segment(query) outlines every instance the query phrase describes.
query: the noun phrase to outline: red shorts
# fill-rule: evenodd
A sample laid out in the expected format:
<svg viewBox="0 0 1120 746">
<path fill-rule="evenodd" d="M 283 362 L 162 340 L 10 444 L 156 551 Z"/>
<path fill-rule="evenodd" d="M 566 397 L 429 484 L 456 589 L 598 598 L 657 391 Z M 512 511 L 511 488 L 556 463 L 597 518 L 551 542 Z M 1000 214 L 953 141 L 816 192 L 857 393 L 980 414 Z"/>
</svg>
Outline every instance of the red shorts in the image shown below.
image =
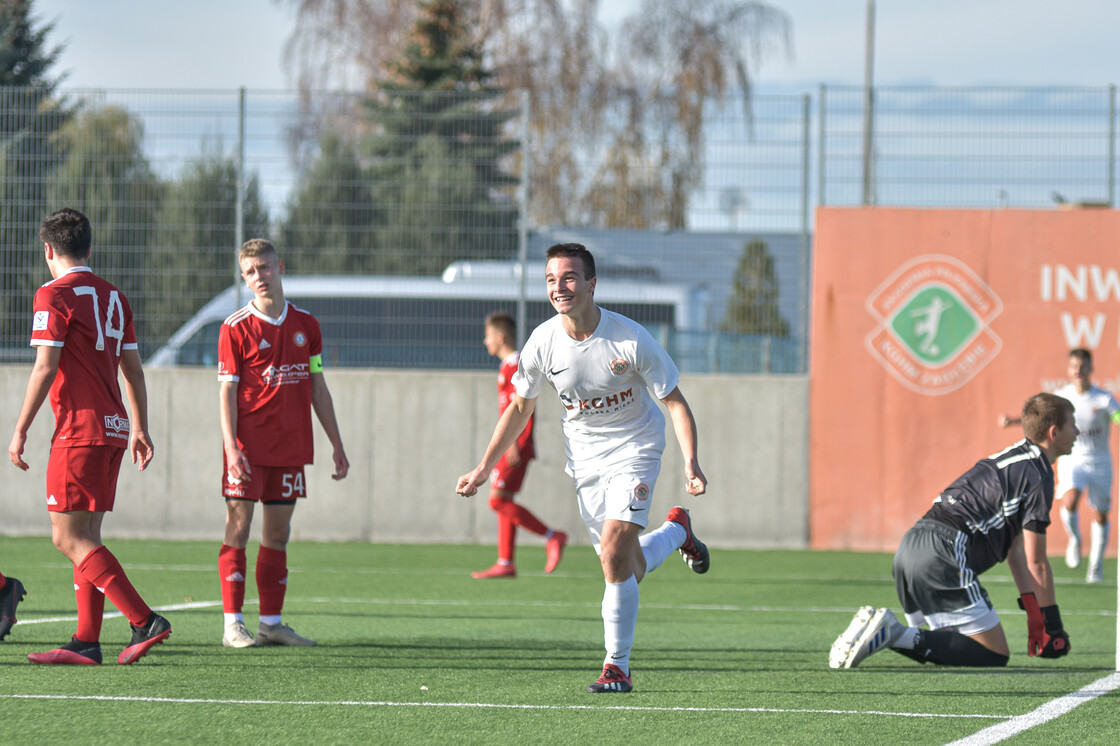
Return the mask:
<svg viewBox="0 0 1120 746">
<path fill-rule="evenodd" d="M 529 461 L 524 459 L 516 466 L 511 466 L 507 463 L 505 455 L 491 472 L 490 479 L 492 487 L 510 493 L 516 493 L 520 491 L 526 474 Z"/>
<path fill-rule="evenodd" d="M 59 512 L 89 511 L 94 512 L 109 512 L 114 508 L 116 484 L 125 449 L 106 445 L 63 447 L 52 447 L 48 461 L 46 480 L 48 511 Z"/>
<path fill-rule="evenodd" d="M 235 482 L 230 479 L 227 470 L 223 467 L 222 494 L 224 498 L 260 502 L 265 504 L 280 503 L 294 503 L 296 499 L 306 497 L 306 488 L 304 467 L 251 465 L 250 481 Z"/>
</svg>

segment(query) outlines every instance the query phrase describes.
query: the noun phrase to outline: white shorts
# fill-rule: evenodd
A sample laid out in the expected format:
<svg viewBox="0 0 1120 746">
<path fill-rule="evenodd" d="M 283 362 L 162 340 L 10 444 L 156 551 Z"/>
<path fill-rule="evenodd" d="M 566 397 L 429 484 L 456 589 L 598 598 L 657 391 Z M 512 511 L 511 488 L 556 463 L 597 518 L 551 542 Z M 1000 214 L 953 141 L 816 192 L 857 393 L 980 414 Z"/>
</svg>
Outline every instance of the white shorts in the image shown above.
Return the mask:
<svg viewBox="0 0 1120 746">
<path fill-rule="evenodd" d="M 1086 495 L 1091 506 L 1099 512 L 1105 513 L 1110 510 L 1113 473 L 1111 461 L 1085 462 L 1064 455 L 1057 462 L 1057 483 L 1055 489 L 1055 496 L 1060 499 L 1068 490 L 1079 489 Z"/>
<path fill-rule="evenodd" d="M 597 554 L 601 552 L 601 536 L 606 520 L 616 520 L 632 523 L 644 528 L 648 525 L 653 492 L 660 468 L 660 460 L 637 460 L 618 466 L 604 468 L 602 472 L 575 479 L 580 512 Z"/>
<path fill-rule="evenodd" d="M 968 607 L 952 612 L 924 614 L 920 611 L 905 614 L 908 626 L 917 627 L 927 624 L 931 630 L 946 629 L 953 629 L 967 636 L 975 635 L 993 628 L 1000 624 L 999 615 L 982 600 Z"/>
</svg>

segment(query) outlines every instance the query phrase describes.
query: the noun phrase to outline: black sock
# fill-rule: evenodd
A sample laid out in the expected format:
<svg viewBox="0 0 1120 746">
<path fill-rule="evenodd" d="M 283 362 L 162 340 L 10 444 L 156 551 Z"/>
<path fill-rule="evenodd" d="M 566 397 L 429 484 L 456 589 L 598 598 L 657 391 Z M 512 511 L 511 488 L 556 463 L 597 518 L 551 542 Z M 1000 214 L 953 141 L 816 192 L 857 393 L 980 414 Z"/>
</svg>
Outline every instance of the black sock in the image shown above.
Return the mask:
<svg viewBox="0 0 1120 746">
<path fill-rule="evenodd" d="M 89 642 L 80 640 L 76 637 L 72 637 L 72 640 L 60 648 L 70 651 L 99 662 L 102 660 L 99 642 Z"/>
<path fill-rule="evenodd" d="M 893 649 L 897 652 L 921 663 L 930 662 L 943 665 L 978 667 L 1003 667 L 1008 663 L 1009 657 L 992 651 L 973 639 L 953 630 L 920 630 L 914 650 Z"/>
</svg>

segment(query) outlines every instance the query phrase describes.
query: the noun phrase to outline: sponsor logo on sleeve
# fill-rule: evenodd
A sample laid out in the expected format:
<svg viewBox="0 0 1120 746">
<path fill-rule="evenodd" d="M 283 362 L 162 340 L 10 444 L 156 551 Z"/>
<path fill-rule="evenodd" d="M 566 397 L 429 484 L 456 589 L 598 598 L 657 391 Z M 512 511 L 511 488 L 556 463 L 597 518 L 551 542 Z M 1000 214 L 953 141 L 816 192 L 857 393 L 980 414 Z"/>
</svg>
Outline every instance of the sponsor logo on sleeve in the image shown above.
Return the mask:
<svg viewBox="0 0 1120 746">
<path fill-rule="evenodd" d="M 46 331 L 48 327 L 49 311 L 38 311 L 34 313 L 33 320 L 33 331 Z"/>
</svg>

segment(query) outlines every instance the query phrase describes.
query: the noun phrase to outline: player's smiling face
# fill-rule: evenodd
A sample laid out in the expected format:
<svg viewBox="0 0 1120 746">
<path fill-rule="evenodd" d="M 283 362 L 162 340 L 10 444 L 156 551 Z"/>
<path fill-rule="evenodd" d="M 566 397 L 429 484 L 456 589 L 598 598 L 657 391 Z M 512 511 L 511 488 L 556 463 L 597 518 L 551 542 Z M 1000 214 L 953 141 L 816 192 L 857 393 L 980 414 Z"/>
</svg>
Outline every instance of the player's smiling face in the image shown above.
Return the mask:
<svg viewBox="0 0 1120 746">
<path fill-rule="evenodd" d="M 567 315 L 578 314 L 590 308 L 593 304 L 593 293 L 596 282 L 594 277 L 590 280 L 585 277 L 585 269 L 583 261 L 577 257 L 554 257 L 546 264 L 546 284 L 549 300 L 558 313 Z"/>
</svg>

